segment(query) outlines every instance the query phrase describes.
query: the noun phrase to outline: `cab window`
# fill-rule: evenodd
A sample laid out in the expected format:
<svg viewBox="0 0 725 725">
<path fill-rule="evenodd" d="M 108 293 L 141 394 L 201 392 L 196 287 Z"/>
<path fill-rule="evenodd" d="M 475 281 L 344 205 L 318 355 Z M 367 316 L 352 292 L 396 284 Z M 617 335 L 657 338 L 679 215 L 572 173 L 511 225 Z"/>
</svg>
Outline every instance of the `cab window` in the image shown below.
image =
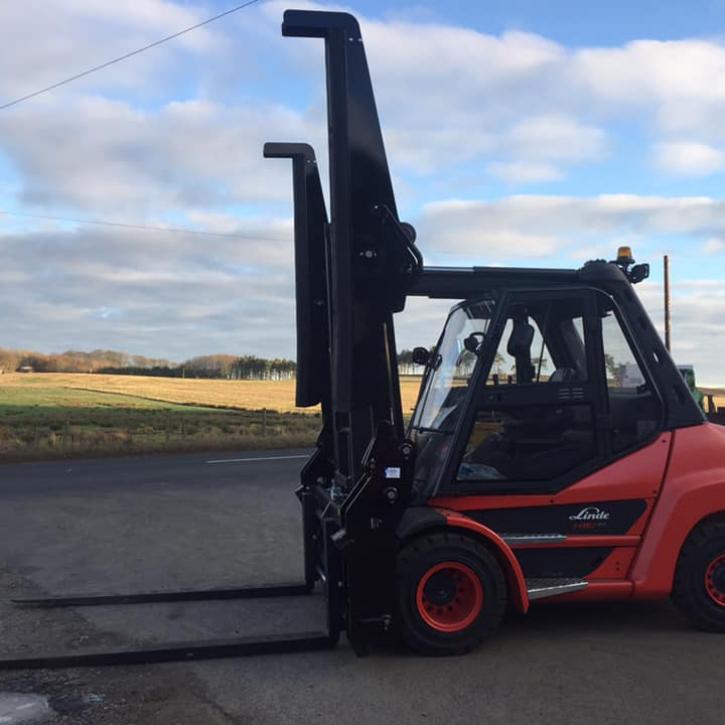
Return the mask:
<svg viewBox="0 0 725 725">
<path fill-rule="evenodd" d="M 623 331 L 621 322 L 610 299 L 602 294 L 599 301 L 609 414 L 609 431 L 611 449 L 614 454 L 644 443 L 651 439 L 660 428 L 661 410 L 659 401 Z"/>
<path fill-rule="evenodd" d="M 596 387 L 590 383 L 587 340 L 584 323 L 591 299 L 588 293 L 553 299 L 523 299 L 509 303 L 497 349 L 478 404 L 475 419 L 457 475 L 457 482 L 494 481 L 549 481 L 592 461 L 597 455 L 593 408 Z"/>
</svg>

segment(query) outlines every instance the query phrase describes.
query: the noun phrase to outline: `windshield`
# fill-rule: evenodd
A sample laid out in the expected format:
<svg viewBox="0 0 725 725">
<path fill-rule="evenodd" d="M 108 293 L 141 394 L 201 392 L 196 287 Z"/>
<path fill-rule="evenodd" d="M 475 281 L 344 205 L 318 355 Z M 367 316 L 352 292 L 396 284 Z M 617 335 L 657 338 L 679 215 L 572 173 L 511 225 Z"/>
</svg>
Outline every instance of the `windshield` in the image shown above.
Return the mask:
<svg viewBox="0 0 725 725">
<path fill-rule="evenodd" d="M 438 345 L 433 351 L 431 365 L 424 383 L 420 400 L 411 424 L 413 428 L 446 432 L 453 430 L 466 395 L 468 384 L 478 358 L 477 351 L 486 336 L 495 305 L 493 299 L 485 299 L 455 308 L 449 317 Z"/>
</svg>

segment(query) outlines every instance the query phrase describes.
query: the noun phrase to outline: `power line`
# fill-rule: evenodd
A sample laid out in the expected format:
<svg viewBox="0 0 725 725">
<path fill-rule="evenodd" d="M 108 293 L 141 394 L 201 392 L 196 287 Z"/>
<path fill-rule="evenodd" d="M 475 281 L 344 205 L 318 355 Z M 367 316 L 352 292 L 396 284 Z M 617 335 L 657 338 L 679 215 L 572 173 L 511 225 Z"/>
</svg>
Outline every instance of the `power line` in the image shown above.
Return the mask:
<svg viewBox="0 0 725 725">
<path fill-rule="evenodd" d="M 1 111 L 67 84 L 101 70 L 151 49 L 238 11 L 259 2 L 259 0 L 246 0 L 248 1 L 216 15 L 194 25 L 181 30 L 175 33 L 118 57 L 86 70 L 6 103 L 0 106 Z"/>
<path fill-rule="evenodd" d="M 247 235 L 230 232 L 216 232 L 180 227 L 165 227 L 92 219 L 83 219 L 32 214 L 0 210 L 1 215 L 80 224 L 105 226 L 138 230 L 183 234 L 188 234 L 229 238 L 279 242 L 287 242 L 289 239 Z"/>
</svg>

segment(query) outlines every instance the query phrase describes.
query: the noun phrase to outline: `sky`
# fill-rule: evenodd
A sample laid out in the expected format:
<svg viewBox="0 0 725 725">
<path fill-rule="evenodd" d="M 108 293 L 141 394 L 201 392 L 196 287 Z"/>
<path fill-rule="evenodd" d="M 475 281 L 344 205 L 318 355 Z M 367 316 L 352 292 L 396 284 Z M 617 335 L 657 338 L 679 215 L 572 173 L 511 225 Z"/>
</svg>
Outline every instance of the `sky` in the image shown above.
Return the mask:
<svg viewBox="0 0 725 725">
<path fill-rule="evenodd" d="M 291 357 L 295 354 L 290 162 L 261 158 L 264 141 L 308 141 L 315 147 L 327 182 L 323 43 L 316 39 L 281 38 L 279 26 L 286 7 L 349 10 L 360 19 L 401 218 L 414 224 L 427 264 L 577 267 L 592 258 L 613 258 L 620 244 L 632 245 L 637 260 L 652 263 L 652 277 L 638 288 L 657 326 L 662 324 L 662 255 L 671 256 L 673 281 L 673 354 L 677 362 L 695 364 L 700 383 L 725 384 L 725 123 L 725 0 L 585 3 L 560 0 L 358 2 L 351 5 L 290 4 L 267 0 L 121 63 L 0 112 L 0 318 L 0 346 L 45 351 L 104 348 L 178 360 L 214 352 Z M 239 3 L 223 1 L 142 0 L 121 4 L 98 0 L 30 0 L 0 4 L 0 105 L 184 28 Z M 412 299 L 398 320 L 399 347 L 433 344 L 448 304 Z M 94 225 L 70 220 L 98 220 L 159 229 Z"/>
</svg>

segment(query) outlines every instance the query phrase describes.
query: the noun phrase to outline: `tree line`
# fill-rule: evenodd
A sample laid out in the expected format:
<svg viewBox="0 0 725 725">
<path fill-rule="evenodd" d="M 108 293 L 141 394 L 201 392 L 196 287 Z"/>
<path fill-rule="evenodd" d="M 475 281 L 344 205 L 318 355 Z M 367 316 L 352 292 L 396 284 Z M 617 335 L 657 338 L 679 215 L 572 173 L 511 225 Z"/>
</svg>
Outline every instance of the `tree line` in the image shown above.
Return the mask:
<svg viewBox="0 0 725 725">
<path fill-rule="evenodd" d="M 413 350 L 402 349 L 397 356 L 399 374 L 404 375 L 421 375 L 424 369 L 423 367 L 413 362 Z"/>
<path fill-rule="evenodd" d="M 104 350 L 96 350 L 88 352 L 70 350 L 62 353 L 47 354 L 43 353 L 11 349 L 0 348 L 0 372 L 13 372 L 24 369 L 36 372 L 78 372 L 88 373 L 99 372 L 102 368 L 115 367 L 121 368 L 134 367 L 148 368 L 157 367 L 163 368 L 174 364 L 167 360 L 150 358 L 139 355 L 133 355 L 123 352 Z"/>
<path fill-rule="evenodd" d="M 240 356 L 224 354 L 197 356 L 180 363 L 160 358 L 153 358 L 116 351 L 98 350 L 87 352 L 69 350 L 63 353 L 51 354 L 0 348 L 0 374 L 21 371 L 47 373 L 89 373 L 135 375 L 162 377 L 254 380 L 288 380 L 296 377 L 296 362 L 280 358 L 269 359 L 251 355 Z M 416 375 L 422 373 L 423 368 L 413 363 L 411 350 L 401 350 L 398 356 L 399 372 L 404 375 Z"/>
<path fill-rule="evenodd" d="M 121 374 L 184 378 L 247 380 L 292 380 L 296 374 L 296 365 L 293 361 L 285 359 L 268 359 L 250 355 L 240 356 L 217 354 L 215 355 L 197 356 L 182 363 L 169 366 L 148 368 L 138 367 L 114 368 L 105 368 L 98 371 L 109 374 Z"/>
<path fill-rule="evenodd" d="M 181 363 L 122 352 L 103 350 L 88 352 L 71 351 L 55 354 L 49 354 L 0 348 L 0 373 L 21 372 L 60 373 L 86 373 L 138 375 L 163 377 L 260 380 L 284 380 L 294 378 L 296 371 L 295 362 L 284 359 L 268 359 L 250 355 L 239 356 L 219 354 L 194 357 Z"/>
</svg>

